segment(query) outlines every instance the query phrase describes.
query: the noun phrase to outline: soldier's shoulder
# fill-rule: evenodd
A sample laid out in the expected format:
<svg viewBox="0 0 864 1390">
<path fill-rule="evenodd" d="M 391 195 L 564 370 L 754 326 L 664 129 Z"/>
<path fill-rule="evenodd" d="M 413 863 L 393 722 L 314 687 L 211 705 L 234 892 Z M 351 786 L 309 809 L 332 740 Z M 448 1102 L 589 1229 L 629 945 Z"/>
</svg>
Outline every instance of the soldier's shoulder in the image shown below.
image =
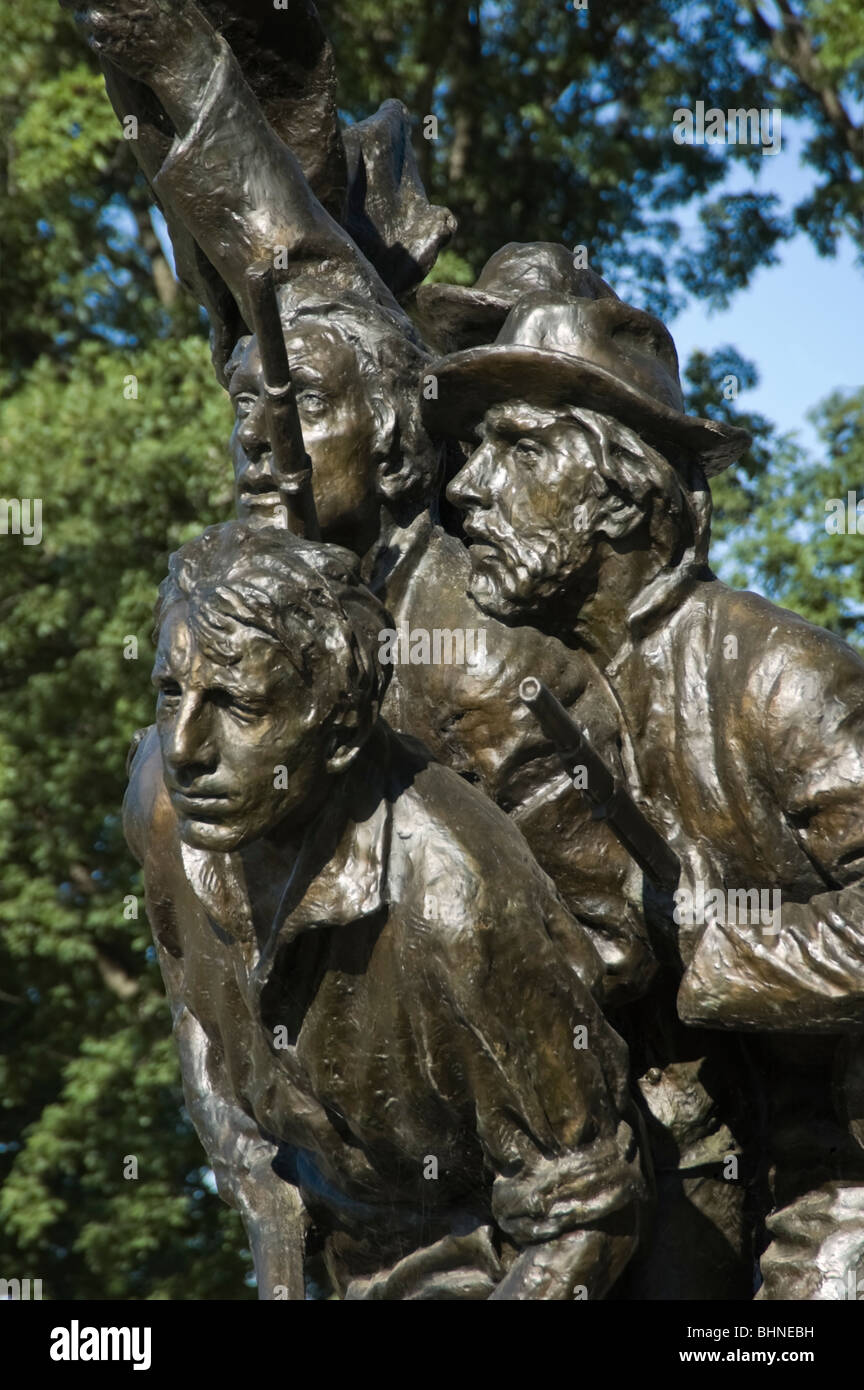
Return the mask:
<svg viewBox="0 0 864 1390">
<path fill-rule="evenodd" d="M 136 732 L 133 738 L 127 758 L 128 783 L 123 802 L 122 813 L 123 828 L 128 845 L 139 862 L 143 862 L 147 844 L 151 841 L 161 825 L 167 823 L 173 815 L 163 780 L 161 754 L 156 726 L 152 725 Z"/>
<path fill-rule="evenodd" d="M 574 988 L 599 990 L 603 965 L 588 935 L 565 907 L 551 879 L 540 867 L 518 828 L 482 791 L 439 763 L 428 762 L 393 811 L 389 882 L 401 922 L 408 927 L 402 941 L 408 960 L 416 960 L 417 940 L 422 936 L 428 968 L 436 973 L 442 992 L 459 998 L 464 1006 L 494 978 L 496 990 L 519 989 L 549 967 Z"/>
<path fill-rule="evenodd" d="M 864 678 L 864 658 L 839 636 L 753 591 L 736 589 L 715 580 L 704 592 L 711 605 L 719 634 L 721 629 L 738 639 L 739 648 L 749 655 L 753 663 L 768 673 L 777 671 L 793 662 L 829 677 L 833 668 L 841 668 L 848 674 Z"/>
<path fill-rule="evenodd" d="M 535 860 L 520 831 L 482 790 L 428 755 L 393 804 L 392 832 L 396 856 L 410 867 L 412 882 L 420 889 L 442 919 L 467 924 L 486 914 L 494 914 L 529 904 L 537 908 L 555 890 Z M 414 740 L 400 739 L 401 744 L 411 746 Z"/>
</svg>

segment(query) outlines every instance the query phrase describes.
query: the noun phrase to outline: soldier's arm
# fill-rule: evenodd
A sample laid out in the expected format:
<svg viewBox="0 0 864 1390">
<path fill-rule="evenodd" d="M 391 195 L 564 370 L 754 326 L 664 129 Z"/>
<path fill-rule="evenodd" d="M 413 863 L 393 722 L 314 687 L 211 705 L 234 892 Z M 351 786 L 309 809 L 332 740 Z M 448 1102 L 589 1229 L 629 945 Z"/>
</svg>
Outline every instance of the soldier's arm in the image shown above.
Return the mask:
<svg viewBox="0 0 864 1390">
<path fill-rule="evenodd" d="M 220 57 L 220 39 L 192 0 L 99 0 L 99 4 L 87 5 L 77 0 L 60 0 L 62 7 L 72 10 L 91 47 L 102 58 L 107 59 L 127 75 L 149 86 L 159 100 L 179 136 L 186 134 L 194 123 L 213 71 Z"/>
<path fill-rule="evenodd" d="M 278 257 L 284 280 L 319 266 L 330 292 L 357 291 L 397 311 L 395 301 L 357 247 L 315 196 L 293 151 L 276 135 L 266 119 L 231 49 L 190 0 L 102 0 L 83 12 L 82 24 L 94 47 L 126 75 L 149 86 L 173 124 L 177 136 L 161 168 L 152 178 L 154 191 L 186 227 L 241 306 L 247 325 L 252 322 L 246 293 L 245 270 L 256 261 Z"/>
<path fill-rule="evenodd" d="M 296 1187 L 277 1174 L 272 1165 L 279 1149 L 274 1141 L 267 1139 L 232 1095 L 218 1049 L 205 1032 L 199 1020 L 176 998 L 174 1032 L 178 1046 L 187 1108 L 210 1161 L 220 1197 L 240 1213 L 253 1256 L 259 1296 L 262 1300 L 304 1300 L 304 1265 L 306 1213 Z"/>
<path fill-rule="evenodd" d="M 678 998 L 678 1012 L 685 1023 L 716 1027 L 832 1032 L 864 1028 L 864 886 L 856 886 L 820 895 L 803 904 L 786 904 L 782 910 L 782 925 L 776 936 L 759 924 L 742 925 L 717 922 L 707 927 L 682 982 Z"/>
<path fill-rule="evenodd" d="M 183 926 L 178 917 L 172 874 L 179 871 L 173 846 L 174 819 L 164 784 L 158 735 L 154 725 L 138 736 L 130 760 L 130 779 L 123 806 L 123 829 L 131 850 L 144 867 L 148 913 L 164 983 L 173 1018 L 187 1108 L 214 1173 L 220 1197 L 240 1213 L 252 1251 L 261 1299 L 304 1299 L 303 1257 L 305 1237 L 305 1213 L 297 1190 L 272 1169 L 278 1145 L 264 1136 L 233 1094 L 218 1038 L 206 1030 L 186 1002 Z"/>
<path fill-rule="evenodd" d="M 178 1048 L 186 1106 L 213 1172 L 220 1197 L 240 1214 L 253 1256 L 259 1295 L 261 1300 L 304 1300 L 304 1266 L 306 1214 L 297 1188 L 278 1174 L 273 1167 L 279 1149 L 275 1140 L 267 1137 L 238 1101 L 226 1068 L 221 1040 L 211 1025 L 206 1029 L 185 998 L 183 957 L 179 943 L 173 942 L 160 917 L 173 914 L 173 903 L 155 897 L 147 903 L 162 974 L 174 1021 L 174 1036 Z"/>
<path fill-rule="evenodd" d="M 683 1021 L 717 1027 L 835 1031 L 864 1026 L 864 664 L 854 652 L 826 634 L 816 634 L 810 653 L 794 652 L 763 721 L 763 740 L 774 775 L 778 804 L 804 855 L 824 882 L 824 889 L 802 902 L 781 894 L 779 912 L 766 921 L 744 924 L 719 921 L 706 927 L 682 983 L 678 1006 Z"/>
<path fill-rule="evenodd" d="M 448 984 L 466 1051 L 466 1072 L 471 1078 L 479 1139 L 494 1173 L 492 1208 L 497 1225 L 511 1245 L 510 1267 L 490 1298 L 499 1301 L 601 1299 L 608 1292 L 635 1250 L 647 1190 L 627 1083 L 628 1063 L 625 1045 L 604 1020 L 581 967 L 553 944 L 564 936 L 553 919 L 565 910 L 539 877 L 528 896 L 498 909 L 495 925 L 456 943 Z M 580 931 L 571 918 L 571 933 Z"/>
</svg>

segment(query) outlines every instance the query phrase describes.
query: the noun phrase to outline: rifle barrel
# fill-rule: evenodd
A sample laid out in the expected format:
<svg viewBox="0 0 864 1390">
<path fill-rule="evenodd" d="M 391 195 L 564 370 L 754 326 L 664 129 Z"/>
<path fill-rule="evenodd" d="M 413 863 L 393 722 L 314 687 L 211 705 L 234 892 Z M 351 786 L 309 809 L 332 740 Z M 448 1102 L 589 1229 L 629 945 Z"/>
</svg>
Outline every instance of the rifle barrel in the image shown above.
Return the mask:
<svg viewBox="0 0 864 1390">
<path fill-rule="evenodd" d="M 571 777 L 576 767 L 585 767 L 586 780 L 585 793 L 594 806 L 596 817 L 606 819 L 619 841 L 651 880 L 665 892 L 673 891 L 679 879 L 680 864 L 675 854 L 649 822 L 628 792 L 619 786 L 610 770 L 590 745 L 568 713 L 544 683 L 535 677 L 527 677 L 519 685 L 520 698 L 536 717 L 545 736 L 554 744 L 565 767 Z"/>
<path fill-rule="evenodd" d="M 311 461 L 306 451 L 279 311 L 273 267 L 268 260 L 249 267 L 246 276 L 253 331 L 257 337 L 262 366 L 264 404 L 275 475 L 286 510 L 289 530 L 313 540 L 319 535 L 311 483 Z"/>
</svg>

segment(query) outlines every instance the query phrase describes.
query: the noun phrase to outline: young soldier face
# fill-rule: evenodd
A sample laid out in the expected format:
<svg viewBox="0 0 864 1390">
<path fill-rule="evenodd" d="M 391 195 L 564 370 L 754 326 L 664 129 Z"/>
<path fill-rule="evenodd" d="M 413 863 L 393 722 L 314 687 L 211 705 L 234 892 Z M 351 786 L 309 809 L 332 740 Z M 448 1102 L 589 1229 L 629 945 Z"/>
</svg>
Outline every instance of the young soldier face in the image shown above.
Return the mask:
<svg viewBox="0 0 864 1390">
<path fill-rule="evenodd" d="M 376 457 L 377 418 L 353 348 L 333 327 L 306 318 L 287 333 L 286 344 L 306 449 L 312 464 L 312 488 L 322 539 L 363 551 L 377 534 Z M 235 351 L 229 389 L 236 416 L 231 441 L 237 517 L 250 523 L 273 524 L 283 503 L 274 469 L 262 392 L 262 369 L 257 340 L 253 337 Z"/>
<path fill-rule="evenodd" d="M 194 623 L 189 625 L 189 604 L 179 601 L 167 610 L 162 622 L 152 680 L 157 689 L 157 720 L 166 786 L 185 842 L 199 848 L 228 852 L 257 839 L 297 816 L 324 775 L 324 751 L 317 702 L 274 640 L 253 629 L 220 619 L 220 642 L 227 640 L 233 649 L 231 664 L 203 649 Z"/>
</svg>

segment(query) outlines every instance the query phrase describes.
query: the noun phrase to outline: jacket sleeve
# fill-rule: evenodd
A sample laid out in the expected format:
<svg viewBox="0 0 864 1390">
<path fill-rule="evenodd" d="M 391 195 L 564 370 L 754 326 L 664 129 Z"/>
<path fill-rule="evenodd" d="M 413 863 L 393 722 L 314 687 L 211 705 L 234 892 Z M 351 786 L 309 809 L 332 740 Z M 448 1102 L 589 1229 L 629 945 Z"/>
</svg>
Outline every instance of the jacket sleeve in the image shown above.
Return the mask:
<svg viewBox="0 0 864 1390">
<path fill-rule="evenodd" d="M 186 227 L 241 306 L 247 324 L 251 322 L 244 278 L 245 270 L 257 260 L 282 255 L 274 265 L 285 281 L 314 268 L 329 294 L 340 295 L 353 290 L 398 312 L 398 306 L 389 291 L 346 233 L 315 197 L 292 150 L 277 136 L 255 100 L 228 45 L 220 39 L 220 54 L 192 129 L 175 141 L 153 181 L 154 190 Z"/>
<path fill-rule="evenodd" d="M 485 920 L 482 907 L 473 927 L 453 935 L 445 977 L 463 1070 L 473 1099 L 478 1138 L 493 1174 L 492 1209 L 496 1222 L 518 1254 L 494 1299 L 572 1299 L 574 1287 L 584 1287 L 588 1298 L 602 1297 L 633 1251 L 646 1187 L 627 1084 L 627 1047 L 605 1021 L 588 985 L 578 952 L 561 950 L 557 944 L 581 932 L 539 870 L 536 882 L 512 895 L 506 906 L 486 904 L 495 921 Z M 583 958 L 594 955 L 586 941 Z"/>
<path fill-rule="evenodd" d="M 306 1222 L 298 1189 L 277 1174 L 272 1166 L 279 1147 L 263 1136 L 257 1125 L 232 1095 L 218 1048 L 205 1032 L 200 1022 L 180 1000 L 174 999 L 174 1035 L 178 1046 L 187 1108 L 210 1161 L 220 1197 L 240 1213 L 252 1251 L 260 1299 L 304 1299 L 303 1257 Z"/>
<path fill-rule="evenodd" d="M 179 897 L 183 872 L 174 842 L 175 822 L 163 784 L 161 757 L 155 727 L 151 727 L 139 744 L 131 764 L 130 783 L 124 805 L 124 829 L 131 848 L 144 867 L 148 914 L 167 997 L 171 1008 L 187 1108 L 213 1171 L 220 1196 L 240 1213 L 252 1250 L 261 1298 L 304 1298 L 303 1255 L 305 1216 L 298 1190 L 273 1171 L 278 1145 L 265 1136 L 241 1104 L 230 1078 L 216 1012 L 204 1022 L 187 999 L 189 987 L 183 901 Z"/>
<path fill-rule="evenodd" d="M 761 715 L 762 738 L 780 809 L 810 864 L 824 883 L 824 891 L 797 901 L 787 889 L 780 903 L 779 922 L 745 924 L 719 920 L 707 927 L 683 980 L 679 996 L 679 1012 L 684 1021 L 718 1027 L 833 1030 L 864 1026 L 864 662 L 849 648 L 826 633 L 807 628 L 807 641 L 793 651 Z"/>
</svg>

